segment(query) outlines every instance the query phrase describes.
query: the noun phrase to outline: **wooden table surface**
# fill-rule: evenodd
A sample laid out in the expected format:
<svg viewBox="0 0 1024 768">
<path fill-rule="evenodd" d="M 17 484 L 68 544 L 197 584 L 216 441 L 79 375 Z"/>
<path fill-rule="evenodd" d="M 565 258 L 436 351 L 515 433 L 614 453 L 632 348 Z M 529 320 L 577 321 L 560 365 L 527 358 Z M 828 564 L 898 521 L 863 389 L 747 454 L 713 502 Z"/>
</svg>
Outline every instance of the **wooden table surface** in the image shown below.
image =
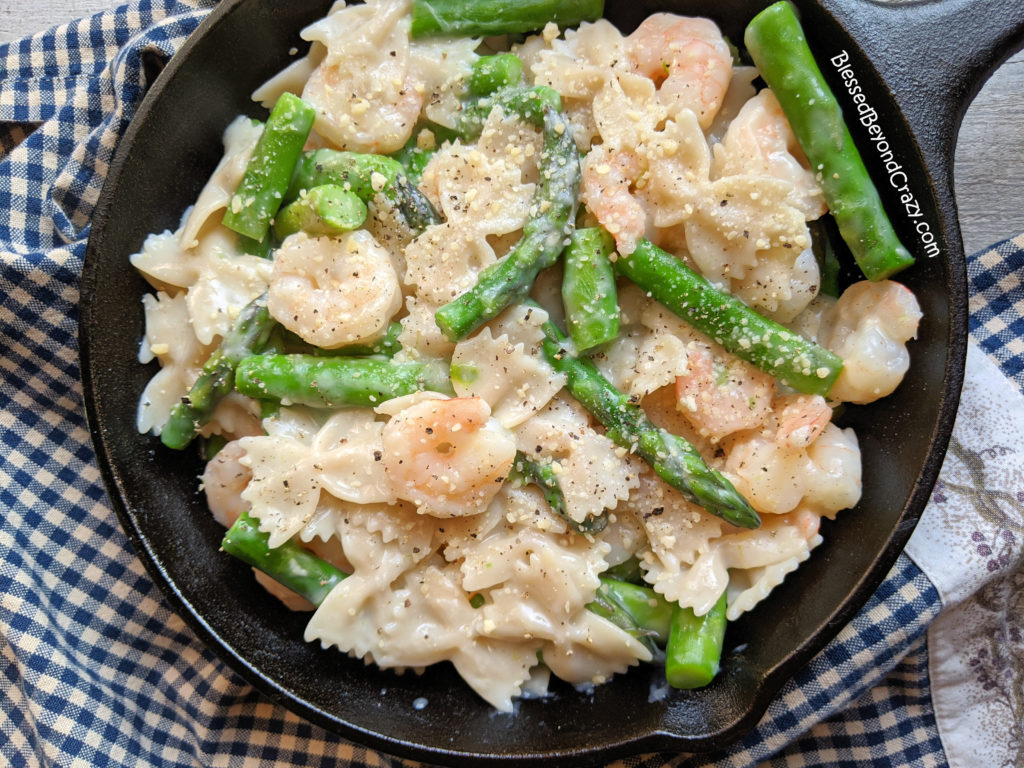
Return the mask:
<svg viewBox="0 0 1024 768">
<path fill-rule="evenodd" d="M 960 210 L 960 220 L 966 251 L 970 253 L 1005 238 L 1024 232 L 1024 51 L 1005 62 L 984 87 L 969 109 L 962 126 L 955 156 L 955 187 Z M 117 5 L 117 0 L 0 0 L 0 43 L 42 30 L 54 25 Z"/>
</svg>

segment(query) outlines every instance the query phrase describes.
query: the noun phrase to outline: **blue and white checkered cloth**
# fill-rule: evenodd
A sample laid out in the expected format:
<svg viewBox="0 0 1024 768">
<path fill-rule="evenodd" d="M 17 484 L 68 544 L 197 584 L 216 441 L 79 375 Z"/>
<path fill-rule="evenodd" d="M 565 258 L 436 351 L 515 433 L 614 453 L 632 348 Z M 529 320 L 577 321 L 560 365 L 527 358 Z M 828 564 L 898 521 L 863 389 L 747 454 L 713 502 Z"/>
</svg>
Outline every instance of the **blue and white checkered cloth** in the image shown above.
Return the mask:
<svg viewBox="0 0 1024 768">
<path fill-rule="evenodd" d="M 0 763 L 18 766 L 179 766 L 294 765 L 397 766 L 409 763 L 356 746 L 271 703 L 216 658 L 168 606 L 124 536 L 101 483 L 84 418 L 76 336 L 79 280 L 91 215 L 116 144 L 146 90 L 144 56 L 170 57 L 211 9 L 214 0 L 143 0 L 0 47 L 0 368 L 0 695 Z M 653 755 L 621 761 L 629 766 L 696 765 L 856 765 L 913 766 L 946 764 L 930 698 L 926 630 L 943 607 L 937 589 L 905 554 L 857 618 L 785 688 L 751 735 L 721 754 L 696 757 Z M 1000 303 L 1007 273 L 1020 272 L 1024 248 L 1004 242 L 984 260 L 972 260 L 975 337 L 1021 386 L 1024 354 L 1005 341 L 1024 336 L 1013 300 Z"/>
</svg>

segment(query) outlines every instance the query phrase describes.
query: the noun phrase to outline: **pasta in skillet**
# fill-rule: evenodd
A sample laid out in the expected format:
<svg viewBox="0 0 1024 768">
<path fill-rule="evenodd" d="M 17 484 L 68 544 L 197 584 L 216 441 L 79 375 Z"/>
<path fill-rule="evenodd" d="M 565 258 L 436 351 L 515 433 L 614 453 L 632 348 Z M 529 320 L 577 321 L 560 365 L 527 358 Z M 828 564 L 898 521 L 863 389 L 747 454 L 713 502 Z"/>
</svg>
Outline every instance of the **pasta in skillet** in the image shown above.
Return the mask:
<svg viewBox="0 0 1024 768">
<path fill-rule="evenodd" d="M 248 204 L 237 192 L 268 128 L 240 116 L 224 132 L 224 157 L 176 232 L 153 234 L 132 261 L 157 291 L 144 299 L 146 331 L 138 359 L 162 366 L 139 400 L 138 429 L 162 435 L 180 407 L 197 408 L 196 385 L 227 359 L 236 389 L 218 400 L 194 427 L 217 451 L 201 478 L 212 513 L 227 527 L 250 518 L 270 548 L 298 545 L 346 575 L 313 603 L 260 575 L 260 582 L 297 610 L 312 610 L 305 639 L 399 671 L 450 661 L 473 690 L 497 709 L 509 712 L 518 696 L 543 694 L 550 674 L 575 686 L 597 685 L 655 656 L 650 632 L 601 612 L 603 578 L 631 570 L 652 597 L 705 617 L 723 600 L 730 621 L 756 606 L 822 542 L 818 522 L 858 503 L 862 480 L 857 436 L 831 421 L 839 402 L 869 402 L 893 391 L 906 371 L 920 313 L 912 293 L 892 280 L 856 283 L 837 298 L 824 295 L 809 224 L 828 212 L 821 189 L 771 89 L 755 90 L 756 70 L 738 64 L 715 24 L 707 20 L 656 13 L 627 36 L 603 19 L 561 31 L 552 24 L 510 47 L 522 69 L 508 89 L 481 96 L 470 85 L 487 45 L 478 38 L 412 38 L 409 0 L 371 0 L 348 8 L 342 3 L 304 32 L 312 50 L 256 93 L 270 107 L 286 92 L 299 96 L 313 116 L 303 152 L 313 174 L 353 156 L 376 158 L 365 178 L 366 218 L 348 231 L 325 231 L 323 216 L 298 231 L 282 232 L 283 207 L 259 254 L 221 219 Z M 563 134 L 578 152 L 578 194 L 567 229 L 554 232 L 560 252 L 574 228 L 601 228 L 613 238 L 611 263 L 653 243 L 761 315 L 841 356 L 844 370 L 826 396 L 799 391 L 739 356 L 620 274 L 617 281 L 615 336 L 586 352 L 565 344 L 660 433 L 677 436 L 760 517 L 760 527 L 746 527 L 705 509 L 686 487 L 670 483 L 645 460 L 640 439 L 604 424 L 572 390 L 574 373 L 549 355 L 551 327 L 566 327 L 561 263 L 539 270 L 528 301 L 521 294 L 460 339 L 445 333 L 437 315 L 527 244 L 552 205 L 540 197 L 552 188 L 551 147 Z M 303 393 L 274 394 L 275 381 L 299 355 L 315 378 L 338 362 L 361 366 L 350 382 L 318 377 Z M 555 94 L 561 110 L 531 121 L 514 90 Z M 240 363 L 233 340 L 256 316 L 266 330 Z M 348 170 L 330 183 L 354 195 L 361 182 Z M 379 374 L 398 384 L 362 390 L 360 382 Z M 284 205 L 307 202 L 311 187 L 288 191 Z M 418 224 L 405 207 L 411 200 L 429 214 Z M 466 128 L 469 105 L 483 106 L 478 123 Z M 388 155 L 407 165 L 393 177 L 385 160 Z"/>
</svg>

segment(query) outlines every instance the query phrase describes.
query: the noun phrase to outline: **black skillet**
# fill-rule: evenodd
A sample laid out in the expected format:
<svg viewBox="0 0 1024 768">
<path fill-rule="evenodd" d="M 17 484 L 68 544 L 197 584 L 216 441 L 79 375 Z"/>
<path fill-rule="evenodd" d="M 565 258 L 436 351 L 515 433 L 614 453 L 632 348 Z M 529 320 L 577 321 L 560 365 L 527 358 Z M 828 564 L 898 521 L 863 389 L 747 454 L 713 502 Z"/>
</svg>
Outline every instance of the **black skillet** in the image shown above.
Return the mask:
<svg viewBox="0 0 1024 768">
<path fill-rule="evenodd" d="M 826 543 L 767 600 L 729 629 L 722 673 L 708 689 L 649 700 L 654 672 L 642 667 L 586 694 L 561 686 L 551 698 L 522 702 L 515 716 L 495 714 L 444 666 L 400 677 L 302 641 L 305 617 L 288 612 L 254 585 L 248 569 L 217 550 L 221 533 L 196 489 L 201 464 L 194 452 L 174 453 L 134 429 L 135 402 L 154 369 L 135 362 L 143 325 L 140 297 L 148 288 L 126 261 L 148 233 L 174 227 L 183 209 L 192 203 L 221 154 L 221 132 L 236 113 L 260 114 L 248 98 L 253 88 L 307 48 L 297 32 L 328 9 L 329 0 L 224 0 L 156 81 L 119 147 L 95 215 L 83 273 L 80 340 L 86 407 L 100 468 L 124 528 L 152 575 L 202 640 L 269 697 L 329 730 L 386 752 L 436 763 L 475 765 L 487 762 L 586 764 L 653 750 L 706 751 L 724 747 L 750 731 L 781 686 L 850 620 L 887 573 L 918 520 L 937 476 L 956 413 L 966 347 L 967 305 L 965 267 L 952 184 L 952 157 L 962 113 L 989 73 L 1024 41 L 1024 3 L 1017 0 L 922 0 L 916 3 L 855 0 L 797 0 L 810 43 L 846 110 L 854 109 L 835 65 L 845 54 L 893 151 L 892 159 L 874 150 L 865 131 L 855 122 L 852 130 L 903 240 L 920 261 L 900 277 L 916 294 L 925 313 L 910 372 L 895 395 L 872 406 L 847 408 L 843 423 L 856 429 L 862 445 L 865 481 L 862 503 L 823 528 Z M 740 41 L 744 25 L 767 1 L 608 0 L 607 15 L 626 32 L 652 11 L 712 15 L 731 39 Z M 898 164 L 920 209 L 902 203 L 888 179 Z"/>
</svg>

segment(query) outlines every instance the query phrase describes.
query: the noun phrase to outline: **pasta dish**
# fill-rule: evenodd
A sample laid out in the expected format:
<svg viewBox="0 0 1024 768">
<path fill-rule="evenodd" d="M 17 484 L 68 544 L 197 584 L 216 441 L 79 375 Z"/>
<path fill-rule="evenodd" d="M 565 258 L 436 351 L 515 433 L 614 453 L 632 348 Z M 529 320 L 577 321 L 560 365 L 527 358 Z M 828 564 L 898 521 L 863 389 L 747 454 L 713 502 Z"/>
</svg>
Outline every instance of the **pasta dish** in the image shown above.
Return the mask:
<svg viewBox="0 0 1024 768">
<path fill-rule="evenodd" d="M 725 625 L 758 604 L 822 543 L 819 522 L 857 504 L 862 486 L 857 435 L 832 420 L 845 403 L 872 403 L 900 385 L 921 314 L 913 294 L 891 277 L 913 259 L 872 231 L 860 240 L 883 243 L 884 256 L 859 250 L 835 188 L 864 173 L 818 153 L 759 43 L 793 11 L 783 2 L 752 23 L 741 51 L 710 20 L 658 13 L 626 35 L 597 13 L 518 27 L 443 26 L 445 2 L 370 0 L 334 9 L 302 32 L 312 48 L 253 94 L 269 111 L 265 122 L 240 116 L 225 129 L 223 158 L 175 232 L 153 233 L 131 260 L 155 289 L 143 298 L 147 326 L 138 359 L 160 365 L 139 401 L 138 428 L 179 449 L 198 444 L 208 461 L 201 482 L 212 514 L 227 528 L 223 549 L 254 565 L 255 580 L 294 610 L 310 612 L 305 638 L 385 668 L 410 671 L 449 661 L 472 689 L 498 710 L 510 711 L 519 697 L 544 695 L 552 676 L 579 687 L 598 685 L 640 663 L 663 663 L 671 685 L 685 689 L 709 683 L 719 668 Z M 839 286 L 824 223 L 834 216 L 865 279 Z"/>
</svg>

